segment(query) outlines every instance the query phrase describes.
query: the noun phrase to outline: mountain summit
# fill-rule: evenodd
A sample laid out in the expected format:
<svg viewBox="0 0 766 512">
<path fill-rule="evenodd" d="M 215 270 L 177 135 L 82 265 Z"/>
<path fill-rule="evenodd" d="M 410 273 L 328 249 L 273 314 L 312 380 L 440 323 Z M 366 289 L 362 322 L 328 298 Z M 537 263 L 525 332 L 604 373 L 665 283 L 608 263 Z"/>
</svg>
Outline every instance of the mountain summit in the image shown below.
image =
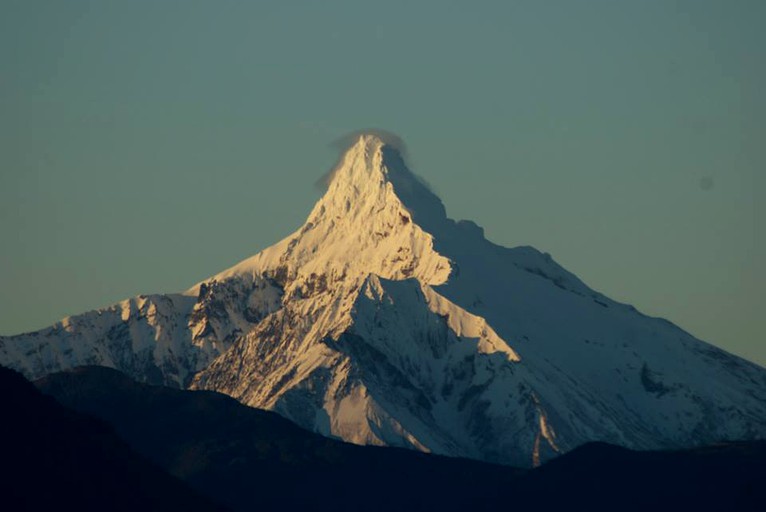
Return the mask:
<svg viewBox="0 0 766 512">
<path fill-rule="evenodd" d="M 391 279 L 415 278 L 428 284 L 440 284 L 446 281 L 450 271 L 449 261 L 433 250 L 433 237 L 412 220 L 422 215 L 447 221 L 443 206 L 404 165 L 400 155 L 375 135 L 362 135 L 346 153 L 331 174 L 327 191 L 314 207 L 303 227 L 290 237 L 213 278 L 219 281 L 235 275 L 259 276 L 268 270 L 281 269 L 291 277 L 292 290 L 313 275 L 329 277 L 352 272 L 354 279 L 360 275 L 374 274 Z"/>
<path fill-rule="evenodd" d="M 329 177 L 328 189 L 299 230 L 275 245 L 180 294 L 141 296 L 105 309 L 69 318 L 37 333 L 0 338 L 0 361 L 33 377 L 87 363 L 115 367 L 143 381 L 223 392 L 246 404 L 275 411 L 305 427 L 355 443 L 394 446 L 525 466 L 533 465 L 589 441 L 604 441 L 638 449 L 694 446 L 726 439 L 762 438 L 766 433 L 766 370 L 698 340 L 666 320 L 648 317 L 593 290 L 546 255 L 530 247 L 504 248 L 489 242 L 475 223 L 448 219 L 442 202 L 408 169 L 399 152 L 375 135 L 361 135 Z"/>
</svg>

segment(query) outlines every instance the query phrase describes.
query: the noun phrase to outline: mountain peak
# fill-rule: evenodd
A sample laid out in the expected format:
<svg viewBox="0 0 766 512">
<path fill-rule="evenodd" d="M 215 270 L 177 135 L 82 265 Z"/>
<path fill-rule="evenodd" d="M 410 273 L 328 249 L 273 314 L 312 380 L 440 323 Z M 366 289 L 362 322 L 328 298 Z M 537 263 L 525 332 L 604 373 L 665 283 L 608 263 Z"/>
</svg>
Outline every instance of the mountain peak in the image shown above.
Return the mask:
<svg viewBox="0 0 766 512">
<path fill-rule="evenodd" d="M 445 210 L 440 200 L 407 167 L 399 149 L 374 132 L 359 135 L 342 155 L 338 164 L 329 176 L 327 191 L 315 205 L 303 226 L 286 239 L 213 278 L 219 280 L 235 275 L 249 274 L 253 276 L 283 274 L 296 290 L 313 276 L 345 276 L 354 280 L 362 279 L 371 272 L 389 280 L 415 278 L 429 284 L 443 284 L 452 270 L 449 260 L 434 250 L 432 226 L 447 222 Z M 189 291 L 196 293 L 199 284 Z"/>
<path fill-rule="evenodd" d="M 334 211 L 343 215 L 360 208 L 369 208 L 371 198 L 379 205 L 391 202 L 404 209 L 407 215 L 429 233 L 435 234 L 447 222 L 446 211 L 441 201 L 422 180 L 409 169 L 402 153 L 402 145 L 393 140 L 391 136 L 382 136 L 376 133 L 363 133 L 358 135 L 341 157 L 338 164 L 330 174 L 328 188 L 323 198 L 318 202 L 309 218 L 309 222 L 314 222 L 317 215 L 323 215 L 328 211 Z"/>
<path fill-rule="evenodd" d="M 351 194 L 356 195 L 375 192 L 386 183 L 387 179 L 383 155 L 383 148 L 387 146 L 381 138 L 372 134 L 361 134 L 352 145 L 345 150 L 336 166 L 329 175 L 327 191 L 325 197 Z"/>
<path fill-rule="evenodd" d="M 398 446 L 510 464 L 533 465 L 588 441 L 600 440 L 642 449 L 707 444 L 722 439 L 758 439 L 766 429 L 766 370 L 703 343 L 670 323 L 644 315 L 593 290 L 546 255 L 530 247 L 504 248 L 487 241 L 476 224 L 449 220 L 440 199 L 406 166 L 399 144 L 373 132 L 354 136 L 331 178 L 328 188 L 301 228 L 273 246 L 181 294 L 142 296 L 102 310 L 73 317 L 40 332 L 0 338 L 0 362 L 36 376 L 85 364 L 114 366 L 144 380 L 222 391 L 251 406 L 272 409 L 306 427 L 353 442 Z"/>
<path fill-rule="evenodd" d="M 361 133 L 353 147 L 355 148 L 372 149 L 377 149 L 387 144 L 382 137 L 374 133 Z"/>
</svg>

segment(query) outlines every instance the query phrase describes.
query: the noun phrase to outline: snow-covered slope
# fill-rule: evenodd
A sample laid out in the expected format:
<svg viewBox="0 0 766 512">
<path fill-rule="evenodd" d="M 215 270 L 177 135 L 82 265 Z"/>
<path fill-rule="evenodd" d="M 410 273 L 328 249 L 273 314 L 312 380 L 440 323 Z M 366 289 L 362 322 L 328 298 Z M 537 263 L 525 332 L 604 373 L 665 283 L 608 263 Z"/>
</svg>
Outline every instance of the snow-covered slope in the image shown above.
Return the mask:
<svg viewBox="0 0 766 512">
<path fill-rule="evenodd" d="M 65 318 L 48 328 L 36 332 L 0 338 L 0 363 L 22 372 L 29 378 L 37 378 L 58 371 L 85 365 L 98 365 L 116 368 L 142 381 L 185 388 L 194 373 L 206 367 L 216 357 L 228 349 L 235 339 L 255 326 L 262 319 L 280 307 L 281 289 L 268 280 L 244 278 L 225 282 L 214 282 L 197 287 L 196 294 L 143 295 L 123 301 L 110 307 Z"/>
<path fill-rule="evenodd" d="M 178 295 L 145 297 L 70 319 L 38 333 L 0 339 L 0 361 L 34 376 L 84 363 L 111 365 L 142 379 L 224 392 L 249 405 L 274 410 L 306 427 L 358 443 L 396 446 L 530 466 L 588 441 L 601 440 L 636 448 L 689 446 L 721 440 L 766 437 L 766 370 L 696 339 L 665 320 L 649 318 L 594 291 L 542 253 L 528 247 L 509 249 L 491 244 L 473 222 L 448 220 L 442 202 L 407 169 L 399 154 L 376 136 L 364 135 L 348 150 L 333 175 L 326 193 L 315 206 L 304 226 L 281 242 Z"/>
</svg>

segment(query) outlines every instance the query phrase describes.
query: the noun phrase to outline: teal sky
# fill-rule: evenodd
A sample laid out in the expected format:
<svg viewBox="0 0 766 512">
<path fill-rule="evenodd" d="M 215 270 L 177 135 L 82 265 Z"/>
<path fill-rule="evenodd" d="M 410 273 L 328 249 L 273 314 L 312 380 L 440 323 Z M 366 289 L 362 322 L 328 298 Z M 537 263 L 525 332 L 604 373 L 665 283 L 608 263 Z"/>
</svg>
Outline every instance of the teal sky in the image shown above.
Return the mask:
<svg viewBox="0 0 766 512">
<path fill-rule="evenodd" d="M 532 245 L 546 252 L 597 290 L 652 315 L 666 317 L 702 339 L 766 366 L 764 183 L 766 163 L 766 4 L 763 0 L 508 1 L 308 2 L 0 0 L 0 335 L 39 329 L 66 315 L 79 313 L 141 293 L 180 291 L 283 238 L 301 224 L 320 192 L 313 185 L 338 156 L 329 143 L 350 131 L 376 126 L 396 132 L 408 143 L 411 167 L 439 193 L 451 217 L 476 220 L 492 240 L 505 246 Z"/>
</svg>

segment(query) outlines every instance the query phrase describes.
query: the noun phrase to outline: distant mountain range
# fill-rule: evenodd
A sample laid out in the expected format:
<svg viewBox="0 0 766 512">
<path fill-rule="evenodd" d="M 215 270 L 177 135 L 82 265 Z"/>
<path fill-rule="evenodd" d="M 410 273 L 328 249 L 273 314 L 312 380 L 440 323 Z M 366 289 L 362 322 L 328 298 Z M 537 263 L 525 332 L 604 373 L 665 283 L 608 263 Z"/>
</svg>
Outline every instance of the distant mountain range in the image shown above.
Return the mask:
<svg viewBox="0 0 766 512">
<path fill-rule="evenodd" d="M 85 364 L 113 367 L 142 382 L 222 392 L 247 405 L 274 411 L 311 431 L 359 444 L 398 447 L 529 468 L 594 440 L 644 450 L 689 448 L 729 440 L 763 439 L 766 435 L 766 369 L 703 343 L 669 322 L 644 315 L 593 290 L 547 255 L 530 247 L 504 248 L 491 243 L 475 223 L 448 219 L 442 202 L 407 168 L 398 151 L 376 135 L 362 135 L 344 155 L 329 179 L 328 188 L 300 229 L 277 244 L 179 294 L 141 296 L 104 309 L 67 318 L 49 328 L 33 333 L 0 338 L 0 362 L 34 378 Z"/>
</svg>

